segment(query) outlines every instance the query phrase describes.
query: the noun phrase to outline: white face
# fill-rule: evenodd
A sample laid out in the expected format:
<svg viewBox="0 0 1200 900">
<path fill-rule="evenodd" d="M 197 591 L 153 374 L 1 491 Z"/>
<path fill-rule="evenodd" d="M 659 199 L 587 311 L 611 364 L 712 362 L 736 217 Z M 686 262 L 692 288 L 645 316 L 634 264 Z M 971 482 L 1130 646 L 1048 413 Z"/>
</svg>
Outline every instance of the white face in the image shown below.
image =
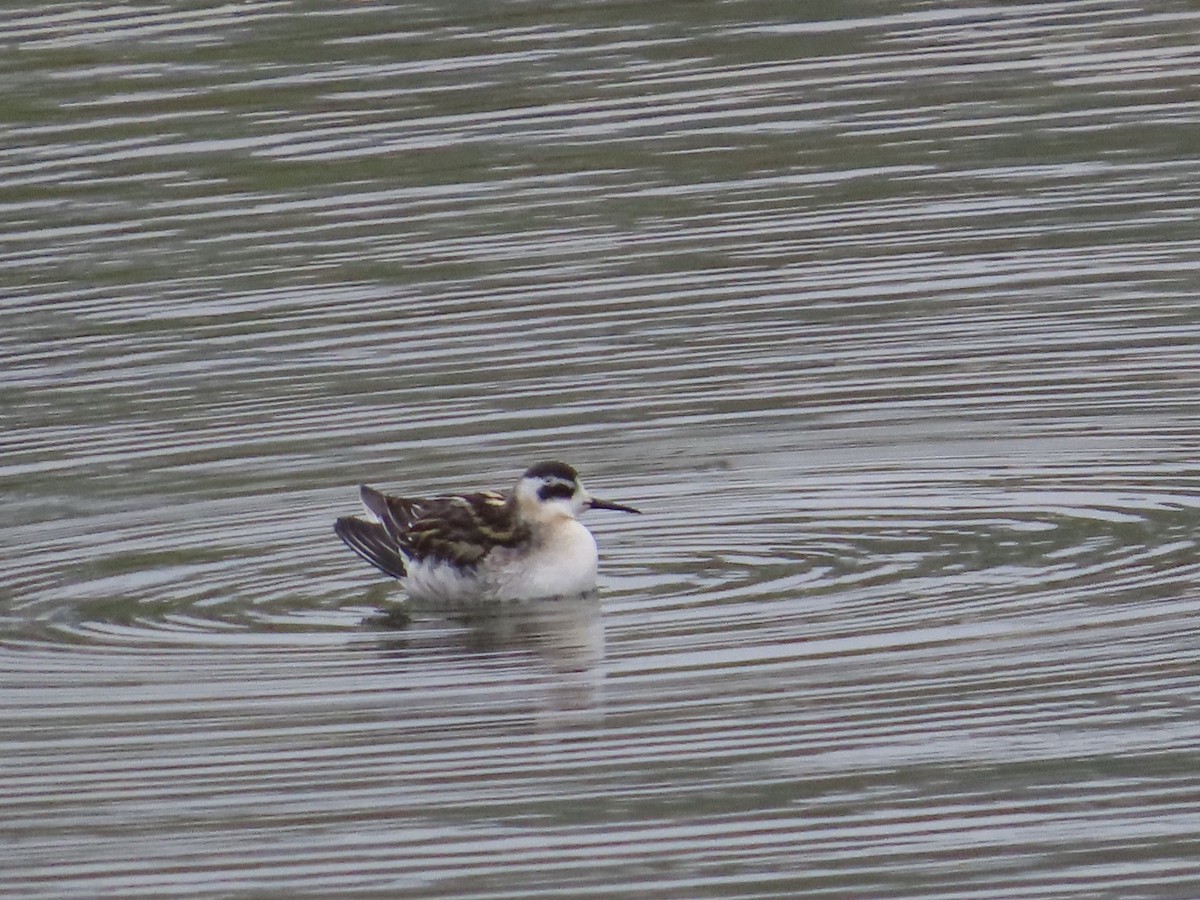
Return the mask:
<svg viewBox="0 0 1200 900">
<path fill-rule="evenodd" d="M 591 500 L 590 496 L 577 481 L 570 481 L 554 476 L 527 477 L 521 479 L 517 487 L 517 499 L 523 514 L 530 518 L 542 520 L 552 520 L 558 518 L 574 518 L 588 506 Z"/>
</svg>

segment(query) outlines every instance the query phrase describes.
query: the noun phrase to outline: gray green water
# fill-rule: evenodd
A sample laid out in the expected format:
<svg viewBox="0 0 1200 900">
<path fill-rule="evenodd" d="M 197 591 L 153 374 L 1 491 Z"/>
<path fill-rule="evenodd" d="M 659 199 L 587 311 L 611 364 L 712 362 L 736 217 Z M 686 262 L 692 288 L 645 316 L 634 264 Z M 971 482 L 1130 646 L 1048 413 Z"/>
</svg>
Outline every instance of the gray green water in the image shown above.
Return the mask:
<svg viewBox="0 0 1200 900">
<path fill-rule="evenodd" d="M 0 523 L 0 892 L 9 897 L 426 896 L 1200 897 L 1200 308 L 1200 15 L 1187 3 L 1067 2 L 957 8 L 917 2 L 809 5 L 750 1 L 719 4 L 446 4 L 10 5 L 0 26 Z M 359 481 L 409 493 L 501 486 L 544 456 L 572 461 L 597 493 L 641 506 L 646 516 L 590 515 L 602 552 L 600 600 L 463 620 L 421 614 L 403 631 L 371 622 L 399 596 L 333 538 L 332 518 L 354 511 Z"/>
</svg>

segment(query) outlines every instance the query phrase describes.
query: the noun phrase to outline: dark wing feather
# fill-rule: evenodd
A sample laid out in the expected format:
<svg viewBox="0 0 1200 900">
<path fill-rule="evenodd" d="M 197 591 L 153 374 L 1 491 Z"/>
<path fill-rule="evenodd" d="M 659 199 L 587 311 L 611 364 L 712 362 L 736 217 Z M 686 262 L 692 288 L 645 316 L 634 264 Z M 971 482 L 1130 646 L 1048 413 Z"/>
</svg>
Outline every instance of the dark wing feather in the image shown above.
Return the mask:
<svg viewBox="0 0 1200 900">
<path fill-rule="evenodd" d="M 406 577 L 405 565 L 395 540 L 381 524 L 354 517 L 344 517 L 336 520 L 334 528 L 339 537 L 356 553 L 363 559 L 391 577 L 399 579 Z"/>
<path fill-rule="evenodd" d="M 512 505 L 504 493 L 493 491 L 407 502 L 413 513 L 405 531 L 396 538 L 405 552 L 414 559 L 439 558 L 464 567 L 476 566 L 495 546 L 512 547 L 528 538 L 528 529 L 517 522 Z"/>
<path fill-rule="evenodd" d="M 388 495 L 365 485 L 360 485 L 360 497 L 365 508 L 375 515 L 386 530 L 393 538 L 399 541 L 415 520 L 420 516 L 422 508 L 429 502 Z"/>
<path fill-rule="evenodd" d="M 364 507 L 380 522 L 351 517 L 337 519 L 335 530 L 345 543 L 365 560 L 394 578 L 406 577 L 405 559 L 422 560 L 429 558 L 445 560 L 463 568 L 473 567 L 497 546 L 513 547 L 529 537 L 529 530 L 517 522 L 512 503 L 504 492 L 491 491 L 426 499 L 405 498 L 386 494 L 364 485 L 359 488 Z"/>
</svg>

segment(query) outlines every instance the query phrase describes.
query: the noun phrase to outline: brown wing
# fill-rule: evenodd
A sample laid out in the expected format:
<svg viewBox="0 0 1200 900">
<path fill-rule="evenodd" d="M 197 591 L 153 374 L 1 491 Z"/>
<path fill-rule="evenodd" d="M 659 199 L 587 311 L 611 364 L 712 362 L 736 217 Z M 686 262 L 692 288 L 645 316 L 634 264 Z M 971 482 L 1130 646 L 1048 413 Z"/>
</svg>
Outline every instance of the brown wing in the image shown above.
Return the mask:
<svg viewBox="0 0 1200 900">
<path fill-rule="evenodd" d="M 380 521 L 401 552 L 411 559 L 422 560 L 429 557 L 443 559 L 463 567 L 471 567 L 479 562 L 496 546 L 514 546 L 528 537 L 528 529 L 518 525 L 513 508 L 506 493 L 493 491 L 426 499 L 405 498 L 387 495 L 364 486 L 361 491 L 364 504 Z"/>
</svg>

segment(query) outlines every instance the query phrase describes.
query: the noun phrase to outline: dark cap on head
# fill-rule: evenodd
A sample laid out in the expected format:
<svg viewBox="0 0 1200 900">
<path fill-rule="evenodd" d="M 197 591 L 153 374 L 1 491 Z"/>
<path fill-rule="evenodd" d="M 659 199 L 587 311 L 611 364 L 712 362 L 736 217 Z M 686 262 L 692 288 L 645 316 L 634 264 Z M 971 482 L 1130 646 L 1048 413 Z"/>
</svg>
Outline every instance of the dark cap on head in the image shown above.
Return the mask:
<svg viewBox="0 0 1200 900">
<path fill-rule="evenodd" d="M 578 480 L 578 476 L 576 470 L 568 464 L 556 461 L 545 461 L 538 463 L 531 467 L 524 473 L 524 477 L 537 478 L 557 478 L 569 482 L 574 482 Z"/>
</svg>

